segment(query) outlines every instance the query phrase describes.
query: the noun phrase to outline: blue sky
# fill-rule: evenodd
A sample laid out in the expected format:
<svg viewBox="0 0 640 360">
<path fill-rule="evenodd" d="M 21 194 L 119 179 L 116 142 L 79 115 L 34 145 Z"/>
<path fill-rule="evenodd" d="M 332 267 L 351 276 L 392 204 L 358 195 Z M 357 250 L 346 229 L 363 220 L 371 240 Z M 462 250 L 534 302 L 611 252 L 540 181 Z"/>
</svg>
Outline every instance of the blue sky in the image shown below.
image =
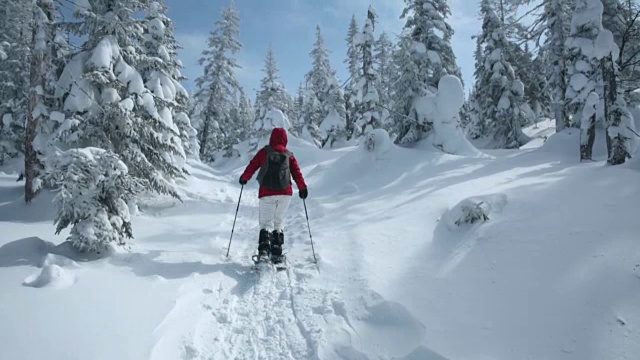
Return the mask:
<svg viewBox="0 0 640 360">
<path fill-rule="evenodd" d="M 345 38 L 351 17 L 354 13 L 361 27 L 370 4 L 375 8 L 379 17 L 379 23 L 376 28 L 376 37 L 384 30 L 393 38 L 401 29 L 404 23 L 400 18 L 405 1 L 399 0 L 237 0 L 237 7 L 240 12 L 242 49 L 237 58 L 243 69 L 238 72 L 238 78 L 253 100 L 262 75 L 263 62 L 268 46 L 272 44 L 277 61 L 281 80 L 293 95 L 311 64 L 309 53 L 315 40 L 315 25 L 320 25 L 327 47 L 331 52 L 331 65 L 336 70 L 341 81 L 347 80 L 346 69 L 343 63 L 346 53 Z M 183 73 L 191 79 L 184 85 L 193 90 L 193 80 L 201 74 L 202 69 L 196 62 L 205 46 L 208 35 L 219 18 L 222 7 L 228 6 L 230 0 L 165 0 L 176 28 L 176 36 L 183 47 L 179 55 L 186 68 Z M 473 54 L 475 43 L 470 37 L 480 32 L 479 2 L 467 0 L 449 0 L 452 14 L 448 21 L 454 29 L 453 48 L 460 66 L 467 92 L 473 81 Z"/>
</svg>

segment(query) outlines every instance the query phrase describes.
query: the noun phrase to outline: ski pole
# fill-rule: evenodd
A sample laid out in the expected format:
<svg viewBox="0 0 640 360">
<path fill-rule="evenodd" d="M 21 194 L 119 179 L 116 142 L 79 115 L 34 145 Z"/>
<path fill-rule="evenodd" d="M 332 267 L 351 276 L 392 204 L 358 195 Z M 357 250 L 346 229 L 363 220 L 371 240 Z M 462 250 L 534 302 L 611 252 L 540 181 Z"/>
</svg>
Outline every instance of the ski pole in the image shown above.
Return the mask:
<svg viewBox="0 0 640 360">
<path fill-rule="evenodd" d="M 241 199 L 244 186 L 245 185 L 242 185 L 240 194 L 236 211 L 232 228 L 231 235 L 230 239 L 226 256 L 228 258 L 232 239 L 234 231 L 236 221 Z"/>
<path fill-rule="evenodd" d="M 309 221 L 308 213 L 306 205 L 306 201 L 304 198 L 303 201 L 305 212 L 310 237 L 313 255 L 314 259 L 314 263 L 317 264 L 317 261 L 315 253 L 313 241 L 310 228 Z"/>
</svg>

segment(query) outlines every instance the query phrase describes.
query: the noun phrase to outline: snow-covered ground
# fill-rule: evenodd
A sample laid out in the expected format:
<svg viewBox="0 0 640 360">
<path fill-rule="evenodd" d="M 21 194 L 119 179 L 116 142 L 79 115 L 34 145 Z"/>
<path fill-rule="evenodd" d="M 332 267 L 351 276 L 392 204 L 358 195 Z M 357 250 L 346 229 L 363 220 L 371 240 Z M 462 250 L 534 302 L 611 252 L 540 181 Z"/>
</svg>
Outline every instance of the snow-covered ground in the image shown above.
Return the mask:
<svg viewBox="0 0 640 360">
<path fill-rule="evenodd" d="M 488 151 L 489 156 L 468 158 L 443 154 L 431 149 L 404 149 L 391 146 L 372 154 L 355 147 L 331 151 L 317 149 L 293 138 L 290 142 L 309 184 L 308 208 L 314 244 L 319 264 L 315 266 L 302 202 L 296 195 L 288 212 L 285 246 L 291 268 L 285 272 L 253 273 L 250 257 L 257 244 L 257 184 L 253 180 L 244 190 L 229 258 L 225 257 L 240 188 L 236 181 L 246 161 L 232 161 L 214 169 L 201 164 L 191 164 L 192 177 L 183 186 L 184 203 L 165 200 L 147 201 L 134 223 L 135 239 L 130 250 L 118 249 L 110 257 L 89 261 L 76 257 L 62 241 L 67 234 L 53 235 L 52 194 L 43 194 L 30 206 L 22 203 L 22 189 L 14 174 L 0 173 L 0 358 L 13 360 L 126 359 L 176 360 L 181 359 L 497 359 L 633 359 L 640 353 L 640 218 L 636 210 L 640 199 L 640 164 L 636 160 L 614 168 L 601 161 L 578 163 L 578 133 L 554 134 L 547 121 L 526 131 L 533 141 L 522 150 Z M 478 208 L 489 218 L 470 225 L 457 221 Z"/>
</svg>

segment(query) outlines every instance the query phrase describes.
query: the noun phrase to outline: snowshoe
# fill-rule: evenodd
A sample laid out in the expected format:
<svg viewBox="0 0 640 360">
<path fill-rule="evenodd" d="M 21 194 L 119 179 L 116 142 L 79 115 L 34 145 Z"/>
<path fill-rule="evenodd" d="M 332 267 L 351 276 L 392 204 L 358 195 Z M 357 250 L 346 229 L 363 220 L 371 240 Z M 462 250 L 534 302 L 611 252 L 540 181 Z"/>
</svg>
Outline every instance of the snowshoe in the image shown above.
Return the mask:
<svg viewBox="0 0 640 360">
<path fill-rule="evenodd" d="M 282 255 L 272 255 L 271 258 L 271 262 L 273 263 L 277 271 L 285 270 L 287 269 L 286 256 Z"/>
</svg>

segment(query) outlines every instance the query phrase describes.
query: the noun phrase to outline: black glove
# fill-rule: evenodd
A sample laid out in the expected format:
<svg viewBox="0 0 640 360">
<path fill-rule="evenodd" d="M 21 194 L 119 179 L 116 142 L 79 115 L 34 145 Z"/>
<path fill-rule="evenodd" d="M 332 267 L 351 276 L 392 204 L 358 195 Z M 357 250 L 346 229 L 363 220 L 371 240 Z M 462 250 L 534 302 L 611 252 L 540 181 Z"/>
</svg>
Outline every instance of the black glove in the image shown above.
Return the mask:
<svg viewBox="0 0 640 360">
<path fill-rule="evenodd" d="M 244 186 L 245 185 L 247 184 L 247 181 L 243 180 L 242 177 L 239 179 L 239 183 Z"/>
<path fill-rule="evenodd" d="M 301 190 L 300 189 L 299 194 L 300 198 L 305 199 L 306 199 L 308 195 L 308 191 L 306 188 Z"/>
</svg>

